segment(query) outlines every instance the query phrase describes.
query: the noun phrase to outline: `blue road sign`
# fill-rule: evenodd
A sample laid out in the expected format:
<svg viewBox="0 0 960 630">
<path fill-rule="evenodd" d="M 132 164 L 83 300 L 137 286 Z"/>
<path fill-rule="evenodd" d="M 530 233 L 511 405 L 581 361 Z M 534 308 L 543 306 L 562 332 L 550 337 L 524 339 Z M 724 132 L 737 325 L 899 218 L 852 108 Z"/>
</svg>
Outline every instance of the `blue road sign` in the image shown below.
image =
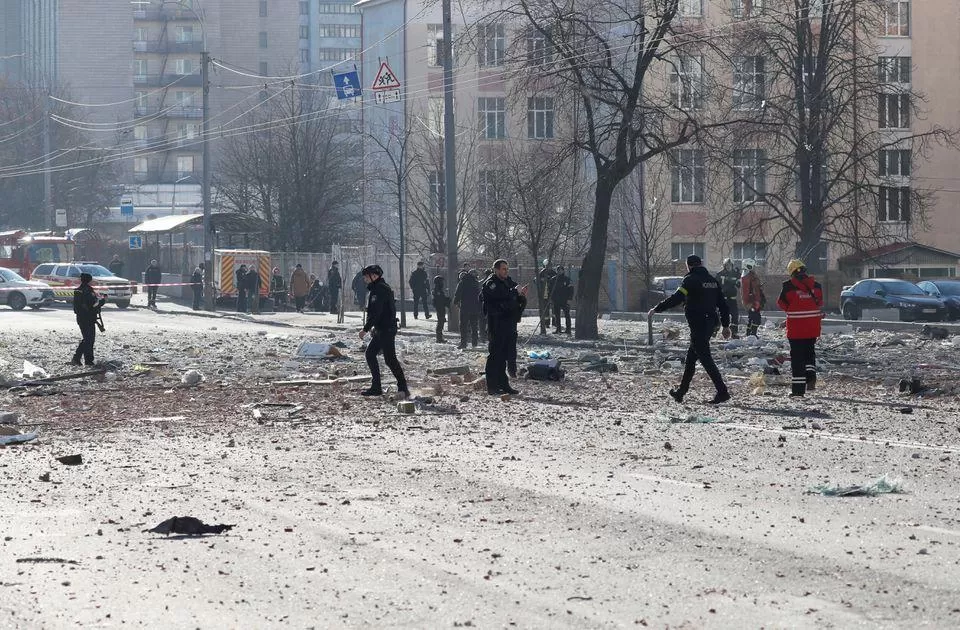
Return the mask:
<svg viewBox="0 0 960 630">
<path fill-rule="evenodd" d="M 355 70 L 353 71 L 333 75 L 338 99 L 341 100 L 353 99 L 361 96 L 361 90 L 359 76 L 359 72 Z"/>
<path fill-rule="evenodd" d="M 142 236 L 129 236 L 129 250 L 138 250 L 142 249 Z"/>
<path fill-rule="evenodd" d="M 120 205 L 121 215 L 134 215 L 134 208 L 133 201 L 128 199 L 122 200 Z"/>
</svg>

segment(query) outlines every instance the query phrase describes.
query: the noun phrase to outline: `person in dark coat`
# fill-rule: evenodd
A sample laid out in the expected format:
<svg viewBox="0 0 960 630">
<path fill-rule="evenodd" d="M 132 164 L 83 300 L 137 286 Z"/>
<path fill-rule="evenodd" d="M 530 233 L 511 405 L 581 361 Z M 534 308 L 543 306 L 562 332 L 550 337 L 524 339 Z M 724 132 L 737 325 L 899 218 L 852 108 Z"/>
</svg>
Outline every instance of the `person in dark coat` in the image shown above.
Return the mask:
<svg viewBox="0 0 960 630">
<path fill-rule="evenodd" d="M 371 339 L 365 351 L 365 357 L 371 373 L 371 387 L 361 392 L 362 396 L 379 396 L 383 394 L 378 356 L 382 352 L 384 356 L 384 361 L 396 379 L 398 393 L 401 398 L 406 398 L 410 395 L 404 373 L 396 354 L 395 341 L 398 330 L 395 301 L 392 288 L 383 280 L 381 268 L 377 265 L 369 265 L 362 270 L 364 280 L 367 284 L 368 294 L 365 323 L 358 336 L 363 340 L 367 333 L 372 331 Z"/>
<path fill-rule="evenodd" d="M 258 269 L 250 267 L 245 278 L 247 284 L 248 304 L 251 312 L 255 314 L 260 314 L 260 297 L 261 277 Z"/>
<path fill-rule="evenodd" d="M 362 272 L 358 271 L 354 277 L 351 287 L 355 297 L 355 305 L 362 309 L 365 305 L 366 286 L 363 277 Z"/>
<path fill-rule="evenodd" d="M 555 334 L 559 334 L 563 333 L 561 314 L 565 315 L 566 329 L 566 334 L 571 334 L 571 318 L 569 302 L 572 296 L 573 288 L 569 277 L 565 273 L 563 265 L 557 265 L 555 275 L 550 290 L 550 299 L 553 306 L 554 322 L 556 327 Z"/>
<path fill-rule="evenodd" d="M 724 338 L 729 338 L 730 334 L 729 310 L 719 282 L 702 265 L 701 259 L 695 255 L 689 255 L 686 260 L 688 271 L 681 285 L 674 294 L 659 303 L 648 312 L 648 320 L 656 313 L 662 312 L 683 303 L 684 311 L 690 330 L 690 344 L 686 356 L 684 372 L 679 387 L 670 390 L 669 395 L 680 404 L 688 390 L 695 371 L 695 365 L 698 359 L 710 377 L 716 389 L 716 396 L 707 404 L 717 404 L 725 402 L 731 398 L 719 370 L 711 356 L 710 340 L 714 333 L 718 319 L 717 315 L 718 309 Z"/>
<path fill-rule="evenodd" d="M 322 312 L 326 310 L 326 301 L 328 297 L 328 293 L 323 284 L 315 274 L 310 274 L 310 289 L 306 299 L 311 309 L 317 312 Z"/>
<path fill-rule="evenodd" d="M 274 267 L 272 273 L 270 284 L 270 293 L 274 303 L 274 307 L 276 311 L 286 310 L 287 298 L 287 288 L 285 280 L 280 271 L 280 267 Z"/>
<path fill-rule="evenodd" d="M 527 303 L 527 287 L 519 288 L 508 275 L 508 263 L 501 259 L 494 262 L 494 274 L 485 280 L 482 290 L 483 307 L 487 317 L 488 335 L 488 354 L 485 371 L 488 394 L 516 394 L 520 392 L 510 386 L 507 374 L 511 358 L 514 362 L 513 370 L 515 375 L 517 327 Z"/>
<path fill-rule="evenodd" d="M 200 310 L 200 307 L 203 296 L 204 273 L 205 267 L 204 263 L 200 262 L 193 272 L 191 279 L 191 286 L 193 294 L 193 310 Z"/>
<path fill-rule="evenodd" d="M 94 364 L 94 348 L 97 320 L 106 299 L 97 295 L 91 286 L 92 275 L 84 272 L 80 276 L 80 285 L 73 293 L 73 308 L 82 337 L 71 361 L 72 365 L 81 365 L 81 357 L 88 366 Z"/>
<path fill-rule="evenodd" d="M 247 282 L 245 278 L 247 273 L 247 268 L 245 264 L 241 264 L 235 274 L 236 279 L 235 284 L 237 291 L 237 312 L 244 313 L 247 311 Z"/>
<path fill-rule="evenodd" d="M 445 343 L 443 335 L 443 329 L 446 322 L 446 313 L 451 301 L 446 292 L 445 283 L 443 277 L 439 275 L 434 277 L 433 296 L 433 303 L 437 313 L 436 338 L 436 343 Z"/>
<path fill-rule="evenodd" d="M 461 271 L 454 296 L 453 301 L 459 308 L 460 342 L 458 347 L 462 349 L 466 348 L 468 339 L 472 342 L 472 347 L 477 348 L 478 340 L 480 313 L 480 296 L 481 286 L 474 272 Z"/>
<path fill-rule="evenodd" d="M 124 262 L 120 259 L 119 255 L 115 254 L 112 259 L 108 266 L 108 268 L 112 274 L 119 277 L 123 277 Z"/>
<path fill-rule="evenodd" d="M 332 314 L 339 314 L 339 297 L 343 284 L 337 261 L 333 261 L 327 277 L 327 288 L 329 295 L 329 312 Z"/>
<path fill-rule="evenodd" d="M 422 261 L 417 263 L 417 269 L 410 274 L 409 283 L 413 296 L 413 304 L 414 318 L 418 319 L 418 305 L 422 304 L 424 313 L 426 318 L 430 319 L 430 315 L 427 301 L 431 291 L 430 286 L 425 268 L 425 264 Z"/>
<path fill-rule="evenodd" d="M 148 296 L 148 307 L 156 307 L 156 300 L 158 289 L 157 285 L 162 284 L 162 271 L 156 260 L 152 260 L 146 269 L 144 275 L 144 281 L 147 286 Z"/>
<path fill-rule="evenodd" d="M 727 258 L 723 260 L 723 265 L 721 271 L 716 275 L 727 303 L 731 319 L 731 330 L 733 339 L 738 339 L 739 308 L 738 306 L 741 283 L 741 270 L 735 266 L 731 258 Z"/>
<path fill-rule="evenodd" d="M 553 284 L 556 274 L 554 268 L 550 267 L 547 259 L 543 259 L 543 268 L 538 272 L 537 279 L 538 302 L 541 312 L 541 322 L 540 326 L 542 334 L 547 334 L 547 330 L 551 322 L 558 328 L 560 323 L 552 316 L 552 301 L 551 296 Z"/>
</svg>

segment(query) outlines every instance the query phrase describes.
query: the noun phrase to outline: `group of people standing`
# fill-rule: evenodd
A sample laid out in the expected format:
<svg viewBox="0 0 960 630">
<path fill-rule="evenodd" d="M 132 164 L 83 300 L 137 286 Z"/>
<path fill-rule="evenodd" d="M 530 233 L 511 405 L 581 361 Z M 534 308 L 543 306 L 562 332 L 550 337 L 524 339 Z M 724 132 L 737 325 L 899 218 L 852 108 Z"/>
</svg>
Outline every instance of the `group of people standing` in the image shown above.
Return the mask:
<svg viewBox="0 0 960 630">
<path fill-rule="evenodd" d="M 721 290 L 730 312 L 732 337 L 735 339 L 739 338 L 739 307 L 741 303 L 747 314 L 746 336 L 757 336 L 761 322 L 761 313 L 766 304 L 766 298 L 761 280 L 756 271 L 757 262 L 753 259 L 743 259 L 742 264 L 742 270 L 735 266 L 731 258 L 726 258 L 723 262 L 723 267 L 716 277 L 721 286 Z"/>
<path fill-rule="evenodd" d="M 548 264 L 548 260 L 543 260 L 543 267 L 538 274 L 539 296 L 541 303 L 547 306 L 546 316 L 541 321 L 541 327 L 543 334 L 547 333 L 548 325 L 552 324 L 555 329 L 555 334 L 571 334 L 572 330 L 571 324 L 570 303 L 574 296 L 574 287 L 562 264 L 552 268 Z M 561 315 L 565 316 L 566 330 L 564 330 Z"/>
<path fill-rule="evenodd" d="M 308 274 L 298 262 L 295 267 L 288 282 L 283 276 L 279 267 L 273 267 L 269 287 L 269 293 L 277 310 L 286 310 L 291 298 L 296 312 L 303 313 L 308 305 L 315 311 L 336 314 L 339 308 L 339 296 L 342 285 L 338 262 L 334 260 L 327 274 L 327 282 L 325 286 L 314 274 Z M 237 312 L 247 312 L 258 307 L 259 299 L 252 298 L 259 295 L 260 279 L 258 270 L 241 265 L 236 274 L 236 284 L 238 292 Z"/>
</svg>

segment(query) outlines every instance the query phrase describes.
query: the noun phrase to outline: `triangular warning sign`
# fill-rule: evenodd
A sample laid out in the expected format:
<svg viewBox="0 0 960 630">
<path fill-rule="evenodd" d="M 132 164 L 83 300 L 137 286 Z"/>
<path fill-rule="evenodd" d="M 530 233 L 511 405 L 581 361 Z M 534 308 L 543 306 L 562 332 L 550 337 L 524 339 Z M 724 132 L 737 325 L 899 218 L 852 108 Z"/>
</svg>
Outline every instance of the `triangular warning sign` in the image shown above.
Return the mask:
<svg viewBox="0 0 960 630">
<path fill-rule="evenodd" d="M 386 62 L 381 62 L 379 70 L 376 76 L 371 89 L 376 90 L 398 89 L 401 87 L 401 83 Z"/>
</svg>

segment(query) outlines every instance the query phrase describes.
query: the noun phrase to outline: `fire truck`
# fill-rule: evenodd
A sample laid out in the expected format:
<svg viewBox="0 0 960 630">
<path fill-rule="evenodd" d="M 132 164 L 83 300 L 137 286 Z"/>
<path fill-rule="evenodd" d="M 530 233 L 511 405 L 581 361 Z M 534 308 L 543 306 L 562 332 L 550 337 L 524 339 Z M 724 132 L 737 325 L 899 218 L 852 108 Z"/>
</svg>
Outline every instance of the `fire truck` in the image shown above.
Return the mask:
<svg viewBox="0 0 960 630">
<path fill-rule="evenodd" d="M 16 271 L 25 278 L 30 278 L 33 270 L 37 265 L 48 262 L 68 262 L 73 260 L 75 244 L 70 238 L 50 232 L 29 232 L 21 230 L 0 231 L 0 267 L 5 267 Z"/>
</svg>

